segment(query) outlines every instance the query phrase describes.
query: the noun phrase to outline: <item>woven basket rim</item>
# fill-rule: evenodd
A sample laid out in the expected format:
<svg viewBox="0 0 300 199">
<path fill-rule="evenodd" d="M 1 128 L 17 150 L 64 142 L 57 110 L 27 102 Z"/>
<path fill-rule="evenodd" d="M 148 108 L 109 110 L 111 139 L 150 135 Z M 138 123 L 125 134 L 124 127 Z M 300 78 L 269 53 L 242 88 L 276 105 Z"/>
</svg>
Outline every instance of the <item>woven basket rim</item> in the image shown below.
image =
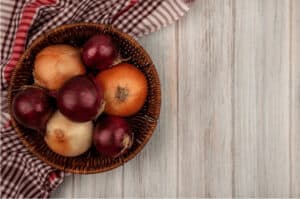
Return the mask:
<svg viewBox="0 0 300 199">
<path fill-rule="evenodd" d="M 13 70 L 10 81 L 9 85 L 8 94 L 8 101 L 11 118 L 12 124 L 19 138 L 25 147 L 35 156 L 42 161 L 51 166 L 62 171 L 77 174 L 90 174 L 99 173 L 111 170 L 120 166 L 132 159 L 140 152 L 149 141 L 152 136 L 157 125 L 160 113 L 161 105 L 161 88 L 158 74 L 156 69 L 149 55 L 145 49 L 133 38 L 129 35 L 109 25 L 94 23 L 80 22 L 82 23 L 76 23 L 59 26 L 59 27 L 52 29 L 36 38 L 30 45 L 23 53 L 19 59 Z M 155 121 L 149 130 L 147 135 L 142 143 L 133 151 L 125 158 L 120 162 L 114 163 L 109 166 L 92 170 L 76 169 L 66 168 L 66 167 L 52 162 L 47 159 L 47 157 L 43 156 L 35 150 L 34 146 L 31 145 L 24 137 L 22 132 L 18 127 L 12 112 L 11 103 L 12 105 L 12 87 L 17 75 L 17 70 L 21 67 L 24 60 L 28 53 L 36 46 L 41 42 L 47 37 L 52 34 L 59 31 L 63 31 L 64 29 L 73 28 L 79 26 L 95 27 L 104 31 L 108 30 L 116 33 L 124 38 L 134 44 L 143 51 L 143 55 L 151 62 L 149 67 L 151 67 L 158 84 L 158 94 L 157 98 L 158 102 L 155 108 L 157 113 L 156 118 L 153 118 Z"/>
</svg>

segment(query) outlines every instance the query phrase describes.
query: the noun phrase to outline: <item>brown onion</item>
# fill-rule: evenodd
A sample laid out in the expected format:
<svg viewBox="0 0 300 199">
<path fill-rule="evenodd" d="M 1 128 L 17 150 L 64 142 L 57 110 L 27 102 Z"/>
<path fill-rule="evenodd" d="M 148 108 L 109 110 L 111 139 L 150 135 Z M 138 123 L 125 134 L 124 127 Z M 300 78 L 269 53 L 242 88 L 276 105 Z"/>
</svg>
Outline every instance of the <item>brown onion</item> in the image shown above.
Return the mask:
<svg viewBox="0 0 300 199">
<path fill-rule="evenodd" d="M 85 74 L 86 70 L 81 60 L 80 50 L 74 47 L 67 45 L 59 44 L 61 45 L 55 45 L 49 46 L 45 48 L 40 52 L 36 56 L 34 64 L 34 69 L 33 74 L 35 83 L 43 87 L 53 90 L 59 89 L 65 81 L 76 75 Z"/>
<path fill-rule="evenodd" d="M 143 106 L 146 100 L 148 91 L 147 80 L 144 74 L 138 69 L 134 66 L 130 64 L 126 63 L 122 63 L 101 72 L 96 76 L 96 80 L 97 84 L 103 88 L 104 94 L 104 99 L 106 103 L 104 112 L 110 115 L 123 116 L 130 116 L 138 112 Z"/>
</svg>

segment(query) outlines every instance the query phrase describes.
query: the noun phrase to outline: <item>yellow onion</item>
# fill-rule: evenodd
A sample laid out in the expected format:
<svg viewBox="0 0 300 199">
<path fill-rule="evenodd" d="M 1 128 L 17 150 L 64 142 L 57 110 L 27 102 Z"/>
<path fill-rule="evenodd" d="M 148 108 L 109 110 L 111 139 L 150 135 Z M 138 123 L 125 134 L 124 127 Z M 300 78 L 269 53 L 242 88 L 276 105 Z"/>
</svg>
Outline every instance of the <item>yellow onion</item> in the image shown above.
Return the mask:
<svg viewBox="0 0 300 199">
<path fill-rule="evenodd" d="M 69 45 L 59 44 L 61 45 L 54 45 L 46 47 L 42 51 L 38 53 L 35 59 L 34 65 L 34 69 L 33 74 L 35 83 L 43 87 L 47 88 L 51 90 L 57 90 L 62 86 L 65 81 L 76 75 L 85 74 L 86 70 L 81 60 L 80 49 L 76 48 Z"/>
</svg>

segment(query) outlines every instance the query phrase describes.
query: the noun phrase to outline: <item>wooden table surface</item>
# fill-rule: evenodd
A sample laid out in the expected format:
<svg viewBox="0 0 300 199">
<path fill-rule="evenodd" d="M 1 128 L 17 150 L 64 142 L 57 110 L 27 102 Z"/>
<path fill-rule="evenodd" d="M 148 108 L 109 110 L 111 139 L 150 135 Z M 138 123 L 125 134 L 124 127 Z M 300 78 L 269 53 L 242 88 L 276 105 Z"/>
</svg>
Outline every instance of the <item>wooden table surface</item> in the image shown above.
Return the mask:
<svg viewBox="0 0 300 199">
<path fill-rule="evenodd" d="M 151 140 L 138 156 L 123 166 L 109 172 L 92 175 L 73 175 L 66 177 L 64 182 L 51 197 L 114 197 L 118 198 L 139 197 L 171 197 L 300 197 L 300 0 L 196 0 L 188 15 L 180 21 L 140 40 L 141 43 L 151 55 L 160 75 L 162 88 L 162 106 L 159 124 Z"/>
</svg>

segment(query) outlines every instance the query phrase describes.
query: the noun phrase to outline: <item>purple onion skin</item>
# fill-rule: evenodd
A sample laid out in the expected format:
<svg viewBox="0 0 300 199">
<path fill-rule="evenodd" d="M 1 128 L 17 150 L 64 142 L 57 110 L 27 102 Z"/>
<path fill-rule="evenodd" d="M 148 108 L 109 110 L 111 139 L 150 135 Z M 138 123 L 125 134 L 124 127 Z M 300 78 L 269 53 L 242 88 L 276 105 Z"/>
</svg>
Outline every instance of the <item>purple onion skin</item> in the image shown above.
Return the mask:
<svg viewBox="0 0 300 199">
<path fill-rule="evenodd" d="M 21 124 L 26 127 L 37 130 L 41 132 L 46 128 L 46 125 L 54 110 L 54 103 L 48 94 L 46 90 L 38 87 L 29 87 L 17 93 L 13 100 L 12 105 L 12 110 L 14 118 Z"/>
<path fill-rule="evenodd" d="M 58 108 L 60 112 L 71 120 L 77 122 L 84 122 L 92 120 L 97 116 L 102 102 L 103 96 L 102 90 L 96 85 L 93 79 L 89 76 L 83 75 L 78 76 L 74 77 L 67 81 L 59 90 L 57 96 L 57 102 Z"/>
<path fill-rule="evenodd" d="M 127 151 L 132 145 L 133 141 L 133 135 L 131 131 L 130 127 L 127 121 L 124 119 L 120 117 L 116 116 L 105 116 L 105 117 L 98 120 L 94 129 L 93 138 L 94 144 L 97 150 L 102 154 L 110 157 L 115 158 L 121 155 Z"/>
<path fill-rule="evenodd" d="M 92 68 L 96 68 L 101 71 L 102 70 L 106 69 L 112 65 L 114 61 L 117 57 L 117 49 L 112 39 L 109 35 L 101 34 L 100 35 L 96 35 L 92 37 L 83 45 L 82 58 L 83 61 L 85 65 Z"/>
</svg>

